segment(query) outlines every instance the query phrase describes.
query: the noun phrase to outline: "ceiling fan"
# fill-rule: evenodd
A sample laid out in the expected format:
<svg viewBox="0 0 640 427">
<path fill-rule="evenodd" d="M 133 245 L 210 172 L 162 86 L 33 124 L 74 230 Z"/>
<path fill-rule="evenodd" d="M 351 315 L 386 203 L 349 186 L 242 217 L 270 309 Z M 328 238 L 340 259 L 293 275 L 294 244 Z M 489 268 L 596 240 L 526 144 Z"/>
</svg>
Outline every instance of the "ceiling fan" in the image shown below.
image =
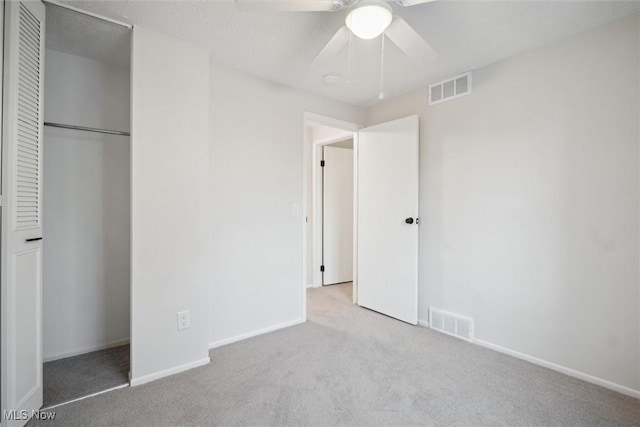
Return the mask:
<svg viewBox="0 0 640 427">
<path fill-rule="evenodd" d="M 311 64 L 323 62 L 335 56 L 349 41 L 352 34 L 361 39 L 373 39 L 383 34 L 388 38 L 409 57 L 420 62 L 433 56 L 435 52 L 423 38 L 401 17 L 393 14 L 393 9 L 391 3 L 403 7 L 412 6 L 435 1 L 433 0 L 235 0 L 236 6 L 241 10 L 280 11 L 301 12 L 337 12 L 347 8 L 348 12 L 345 22 L 313 60 Z"/>
</svg>

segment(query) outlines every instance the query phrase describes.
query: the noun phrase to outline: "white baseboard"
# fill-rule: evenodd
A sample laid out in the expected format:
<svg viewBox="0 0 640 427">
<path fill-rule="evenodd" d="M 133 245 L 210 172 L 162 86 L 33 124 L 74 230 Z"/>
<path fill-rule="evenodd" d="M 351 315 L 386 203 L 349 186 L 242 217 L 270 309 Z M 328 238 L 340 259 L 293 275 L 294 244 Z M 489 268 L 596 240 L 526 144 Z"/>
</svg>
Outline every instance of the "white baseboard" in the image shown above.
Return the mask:
<svg viewBox="0 0 640 427">
<path fill-rule="evenodd" d="M 429 324 L 427 320 L 419 319 L 417 321 L 418 326 L 425 327 L 429 327 Z"/>
<path fill-rule="evenodd" d="M 524 360 L 537 365 L 542 366 L 567 375 L 623 394 L 629 396 L 640 399 L 640 390 L 635 390 L 628 387 L 581 372 L 541 359 L 522 353 L 488 342 L 474 338 L 473 343 L 492 350 L 509 355 L 516 358 Z"/>
<path fill-rule="evenodd" d="M 131 340 L 127 339 L 118 340 L 113 342 L 79 349 L 72 351 L 61 353 L 51 356 L 44 357 L 43 362 L 48 362 L 79 355 L 95 351 L 103 350 L 123 345 L 129 344 Z"/>
<path fill-rule="evenodd" d="M 304 318 L 281 323 L 265 328 L 242 334 L 229 338 L 216 341 L 209 344 L 209 349 L 211 349 L 219 347 L 236 342 L 246 339 L 264 334 L 285 328 L 297 325 L 305 322 Z"/>
<path fill-rule="evenodd" d="M 206 365 L 210 363 L 211 359 L 208 357 L 202 359 L 194 361 L 189 363 L 165 370 L 150 374 L 137 378 L 132 378 L 130 382 L 131 386 L 137 386 L 165 377 L 180 373 L 188 370 Z"/>
</svg>

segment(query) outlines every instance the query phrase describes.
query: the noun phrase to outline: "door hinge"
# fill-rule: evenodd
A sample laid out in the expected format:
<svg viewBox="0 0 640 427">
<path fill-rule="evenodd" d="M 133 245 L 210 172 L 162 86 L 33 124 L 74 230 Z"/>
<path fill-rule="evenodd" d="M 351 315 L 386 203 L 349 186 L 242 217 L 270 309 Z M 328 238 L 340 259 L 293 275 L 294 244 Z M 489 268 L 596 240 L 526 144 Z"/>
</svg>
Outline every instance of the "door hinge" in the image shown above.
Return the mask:
<svg viewBox="0 0 640 427">
<path fill-rule="evenodd" d="M 321 160 L 320 165 L 321 167 L 325 167 L 325 160 Z"/>
<path fill-rule="evenodd" d="M 323 272 L 325 271 L 325 266 L 323 265 L 320 266 L 320 271 Z"/>
</svg>

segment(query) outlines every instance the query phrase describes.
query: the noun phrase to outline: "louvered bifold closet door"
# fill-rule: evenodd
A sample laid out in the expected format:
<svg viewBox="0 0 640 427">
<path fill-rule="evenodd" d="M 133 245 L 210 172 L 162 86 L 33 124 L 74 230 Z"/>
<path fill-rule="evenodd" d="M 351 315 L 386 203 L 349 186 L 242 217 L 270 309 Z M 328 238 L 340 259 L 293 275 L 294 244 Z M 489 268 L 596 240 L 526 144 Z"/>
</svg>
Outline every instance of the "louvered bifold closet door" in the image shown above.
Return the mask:
<svg viewBox="0 0 640 427">
<path fill-rule="evenodd" d="M 38 1 L 6 1 L 4 12 L 4 53 L 2 155 L 2 205 L 3 213 L 2 236 L 2 333 L 2 425 L 21 426 L 43 405 L 42 364 L 42 177 L 44 32 L 45 5 Z"/>
<path fill-rule="evenodd" d="M 18 52 L 17 135 L 16 170 L 17 175 L 16 188 L 16 228 L 28 228 L 40 225 L 40 211 L 39 207 L 41 199 L 40 174 L 41 156 L 41 111 L 40 106 L 41 94 L 40 47 L 41 33 L 40 22 L 23 2 L 19 6 L 19 47 Z"/>
</svg>

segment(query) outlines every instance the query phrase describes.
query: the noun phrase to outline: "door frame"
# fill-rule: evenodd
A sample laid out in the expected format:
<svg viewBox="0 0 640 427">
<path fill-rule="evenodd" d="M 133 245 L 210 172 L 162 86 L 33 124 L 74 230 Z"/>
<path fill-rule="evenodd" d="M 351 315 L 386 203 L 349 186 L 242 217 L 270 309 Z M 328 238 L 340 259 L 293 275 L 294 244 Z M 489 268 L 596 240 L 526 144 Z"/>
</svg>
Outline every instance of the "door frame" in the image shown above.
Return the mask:
<svg viewBox="0 0 640 427">
<path fill-rule="evenodd" d="M 3 48 L 0 54 L 0 68 L 3 72 L 3 76 L 0 82 L 0 244 L 0 306 L 2 309 L 0 313 L 0 425 L 4 416 L 5 410 L 9 409 L 6 402 L 6 397 L 8 394 L 8 388 L 7 375 L 5 365 L 7 358 L 8 336 L 6 315 L 2 301 L 5 297 L 7 292 L 7 282 L 5 276 L 6 267 L 5 264 L 5 244 L 3 243 L 5 238 L 6 217 L 5 213 L 6 205 L 4 202 L 5 197 L 4 192 L 4 188 L 2 184 L 5 178 L 4 151 L 4 146 L 5 142 L 4 135 L 4 70 L 4 18 L 5 0 L 0 0 L 0 44 Z"/>
<path fill-rule="evenodd" d="M 362 125 L 314 113 L 304 112 L 303 117 L 303 183 L 302 202 L 303 208 L 302 225 L 302 306 L 303 320 L 307 321 L 307 257 L 308 253 L 307 246 L 308 242 L 312 241 L 312 266 L 313 270 L 311 287 L 322 286 L 322 277 L 320 273 L 320 267 L 322 260 L 322 207 L 321 203 L 322 193 L 321 169 L 318 165 L 322 155 L 322 148 L 327 145 L 353 138 L 354 149 L 354 236 L 353 265 L 354 269 L 353 286 L 353 302 L 357 303 L 357 203 L 357 131 L 363 127 Z M 314 142 L 311 133 L 311 127 L 316 125 L 325 126 L 345 131 L 337 135 Z M 312 223 L 311 231 L 308 230 L 309 213 L 313 213 L 313 218 L 321 219 Z M 312 203 L 307 203 L 309 198 Z"/>
</svg>

